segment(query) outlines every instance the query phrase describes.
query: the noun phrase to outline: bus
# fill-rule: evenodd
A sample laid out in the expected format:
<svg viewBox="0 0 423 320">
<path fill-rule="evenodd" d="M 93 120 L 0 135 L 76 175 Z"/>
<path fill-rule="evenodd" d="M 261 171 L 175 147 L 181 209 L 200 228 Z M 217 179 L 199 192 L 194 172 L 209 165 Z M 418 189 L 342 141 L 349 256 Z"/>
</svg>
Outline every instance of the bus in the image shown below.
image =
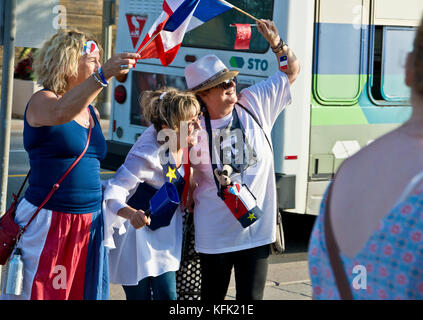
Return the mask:
<svg viewBox="0 0 423 320">
<path fill-rule="evenodd" d="M 323 193 L 342 161 L 385 133 L 392 130 L 409 118 L 412 109 L 409 102 L 410 90 L 404 85 L 404 70 L 406 54 L 412 50 L 414 36 L 423 12 L 423 1 L 415 0 L 341 0 L 228 0 L 232 4 L 256 17 L 274 21 L 282 38 L 293 49 L 301 64 L 301 73 L 291 89 L 293 101 L 280 115 L 273 128 L 272 137 L 279 209 L 284 212 L 317 215 Z M 184 68 L 203 55 L 214 53 L 231 69 L 239 70 L 238 89 L 250 86 L 272 75 L 278 68 L 274 53 L 253 25 L 249 50 L 234 50 L 236 30 L 231 24 L 238 23 L 255 24 L 253 20 L 234 10 L 229 10 L 186 34 L 181 47 L 174 61 L 167 67 L 162 66 L 158 59 L 139 60 L 125 79 L 113 80 L 114 99 L 112 103 L 108 136 L 108 154 L 101 167 L 114 170 L 122 164 L 129 149 L 148 126 L 142 115 L 139 97 L 144 90 L 157 89 L 164 85 L 185 89 Z M 135 51 L 162 10 L 161 1 L 153 0 L 120 0 L 115 52 Z"/>
</svg>

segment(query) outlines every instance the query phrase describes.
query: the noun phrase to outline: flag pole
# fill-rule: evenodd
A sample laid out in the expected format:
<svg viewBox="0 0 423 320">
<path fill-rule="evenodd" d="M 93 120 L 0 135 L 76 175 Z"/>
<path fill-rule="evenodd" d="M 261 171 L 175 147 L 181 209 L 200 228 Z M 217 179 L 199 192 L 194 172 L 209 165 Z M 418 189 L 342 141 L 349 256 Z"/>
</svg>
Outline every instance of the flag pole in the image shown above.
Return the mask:
<svg viewBox="0 0 423 320">
<path fill-rule="evenodd" d="M 260 20 L 250 14 L 235 6 L 224 0 L 218 0 L 221 2 L 227 5 L 241 13 L 249 17 L 257 22 L 261 22 Z"/>
<path fill-rule="evenodd" d="M 152 36 L 147 43 L 145 43 L 141 49 L 137 50 L 137 53 L 140 54 L 153 40 L 157 37 L 160 32 L 158 32 Z"/>
</svg>

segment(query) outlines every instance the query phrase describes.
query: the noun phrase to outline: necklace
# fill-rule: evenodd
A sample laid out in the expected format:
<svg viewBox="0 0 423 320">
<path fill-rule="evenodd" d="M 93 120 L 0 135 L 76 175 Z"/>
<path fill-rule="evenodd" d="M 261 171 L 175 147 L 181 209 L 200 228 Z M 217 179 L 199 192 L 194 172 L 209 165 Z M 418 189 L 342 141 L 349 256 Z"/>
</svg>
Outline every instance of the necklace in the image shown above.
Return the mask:
<svg viewBox="0 0 423 320">
<path fill-rule="evenodd" d="M 90 123 L 88 120 L 84 120 L 84 125 L 87 127 L 89 127 Z"/>
</svg>

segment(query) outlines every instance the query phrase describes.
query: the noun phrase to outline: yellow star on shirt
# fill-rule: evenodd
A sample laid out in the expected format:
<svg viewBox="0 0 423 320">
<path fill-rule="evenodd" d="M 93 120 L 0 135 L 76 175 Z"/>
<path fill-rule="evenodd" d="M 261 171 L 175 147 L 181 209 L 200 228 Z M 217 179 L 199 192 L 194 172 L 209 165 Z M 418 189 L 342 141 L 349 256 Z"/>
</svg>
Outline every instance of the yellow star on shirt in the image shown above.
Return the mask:
<svg viewBox="0 0 423 320">
<path fill-rule="evenodd" d="M 252 222 L 254 218 L 255 220 L 256 218 L 256 216 L 255 218 L 254 213 L 249 213 L 248 220 L 249 218 Z"/>
<path fill-rule="evenodd" d="M 166 177 L 170 178 L 169 179 L 169 182 L 173 181 L 171 180 L 174 179 L 176 180 L 177 178 L 175 174 L 176 168 L 174 169 L 172 169 L 169 165 L 168 170 L 168 174 L 167 172 Z"/>
</svg>

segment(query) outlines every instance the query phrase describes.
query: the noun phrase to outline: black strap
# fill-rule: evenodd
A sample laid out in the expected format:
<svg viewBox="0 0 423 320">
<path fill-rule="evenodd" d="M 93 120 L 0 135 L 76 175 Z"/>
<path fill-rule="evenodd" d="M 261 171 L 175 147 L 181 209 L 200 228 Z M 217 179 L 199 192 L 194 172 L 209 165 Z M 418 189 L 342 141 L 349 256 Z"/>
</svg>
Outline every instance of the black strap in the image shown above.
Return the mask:
<svg viewBox="0 0 423 320">
<path fill-rule="evenodd" d="M 238 102 L 235 104 L 237 104 L 249 114 L 254 120 L 261 129 L 262 130 L 265 137 L 267 141 L 272 152 L 273 154 L 273 148 L 269 138 L 268 137 L 263 127 L 258 120 L 253 114 L 252 112 L 248 110 L 248 109 Z"/>
<path fill-rule="evenodd" d="M 206 129 L 208 135 L 209 149 L 209 154 L 212 167 L 212 174 L 216 184 L 218 192 L 217 194 L 221 199 L 222 197 L 219 181 L 217 179 L 214 173 L 215 169 L 217 169 L 217 165 L 213 162 L 213 144 L 212 142 L 213 136 L 212 132 L 210 116 L 206 108 L 205 107 L 204 114 Z M 243 109 L 251 116 L 261 129 L 267 141 L 272 152 L 273 154 L 273 149 L 271 143 L 262 126 L 260 123 L 252 113 L 242 105 L 238 102 L 236 103 Z M 238 117 L 239 125 L 240 125 L 243 132 L 245 134 L 242 124 L 237 115 L 236 109 L 234 108 L 232 112 L 234 116 Z"/>
<path fill-rule="evenodd" d="M 215 181 L 217 188 L 218 192 L 217 194 L 221 199 L 221 194 L 219 185 L 220 185 L 214 173 L 215 169 L 217 169 L 217 165 L 214 163 L 212 157 L 213 153 L 213 145 L 212 140 L 213 138 L 211 125 L 210 116 L 207 110 L 204 111 L 204 116 L 205 120 L 207 135 L 208 133 L 209 151 L 210 160 L 212 167 L 212 175 Z"/>
<path fill-rule="evenodd" d="M 16 194 L 12 194 L 13 198 L 17 201 L 20 197 L 22 191 L 29 177 L 31 170 L 29 170 L 24 180 L 19 189 L 18 193 L 15 195 Z"/>
</svg>

